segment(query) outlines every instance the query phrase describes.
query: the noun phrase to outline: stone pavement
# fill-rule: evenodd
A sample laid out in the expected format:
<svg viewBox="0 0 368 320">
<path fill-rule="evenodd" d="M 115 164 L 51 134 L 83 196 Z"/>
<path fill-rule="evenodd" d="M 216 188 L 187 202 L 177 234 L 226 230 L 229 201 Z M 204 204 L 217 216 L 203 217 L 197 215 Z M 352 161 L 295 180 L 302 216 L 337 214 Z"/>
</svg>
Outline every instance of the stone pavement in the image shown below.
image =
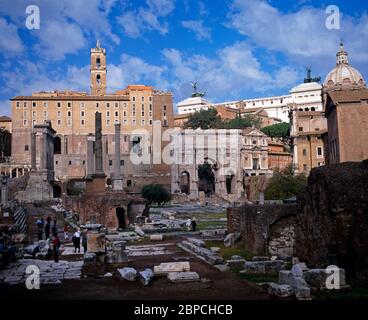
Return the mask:
<svg viewBox="0 0 368 320">
<path fill-rule="evenodd" d="M 69 261 L 62 261 L 60 260 L 57 264 L 53 261 L 38 260 L 32 259 L 21 259 L 14 263 L 10 264 L 7 268 L 0 271 L 0 282 L 6 283 L 12 285 L 20 284 L 24 284 L 28 275 L 25 273 L 27 266 L 33 265 L 37 266 L 40 270 L 40 284 L 54 283 L 53 284 L 59 283 L 63 280 L 72 279 L 80 279 L 82 274 L 83 261 L 67 262 Z"/>
</svg>

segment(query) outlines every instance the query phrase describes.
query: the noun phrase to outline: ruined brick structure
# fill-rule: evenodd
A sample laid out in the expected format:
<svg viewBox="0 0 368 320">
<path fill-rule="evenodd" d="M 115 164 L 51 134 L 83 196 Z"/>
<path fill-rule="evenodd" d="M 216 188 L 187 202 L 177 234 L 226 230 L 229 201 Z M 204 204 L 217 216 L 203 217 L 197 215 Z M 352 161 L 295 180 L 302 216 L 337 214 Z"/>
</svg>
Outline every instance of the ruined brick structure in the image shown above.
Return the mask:
<svg viewBox="0 0 368 320">
<path fill-rule="evenodd" d="M 350 162 L 316 168 L 312 170 L 308 180 L 308 185 L 305 191 L 300 194 L 298 202 L 298 208 L 296 237 L 296 254 L 302 260 L 313 266 L 321 266 L 326 265 L 328 256 L 333 254 L 339 266 L 345 268 L 348 275 L 362 279 L 368 280 L 368 160 L 361 163 Z"/>
<path fill-rule="evenodd" d="M 227 222 L 228 232 L 240 232 L 246 249 L 258 255 L 275 255 L 281 258 L 285 258 L 293 256 L 295 236 L 294 231 L 296 211 L 296 204 L 285 204 L 283 205 L 244 205 L 240 207 L 232 207 L 227 209 Z"/>
</svg>

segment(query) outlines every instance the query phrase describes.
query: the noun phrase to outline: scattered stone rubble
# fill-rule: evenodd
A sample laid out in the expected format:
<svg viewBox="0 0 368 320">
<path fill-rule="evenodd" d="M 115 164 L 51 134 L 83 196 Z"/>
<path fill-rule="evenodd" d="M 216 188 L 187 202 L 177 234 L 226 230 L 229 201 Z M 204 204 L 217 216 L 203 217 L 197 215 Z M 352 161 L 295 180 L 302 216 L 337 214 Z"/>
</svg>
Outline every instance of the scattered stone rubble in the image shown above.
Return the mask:
<svg viewBox="0 0 368 320">
<path fill-rule="evenodd" d="M 197 272 L 169 272 L 167 276 L 168 280 L 173 283 L 190 282 L 196 282 L 200 281 L 200 277 Z"/>
<path fill-rule="evenodd" d="M 32 259 L 21 259 L 14 263 L 10 264 L 8 267 L 0 271 L 0 282 L 12 285 L 25 284 L 26 278 L 27 277 L 26 270 L 28 266 L 33 265 L 37 266 L 40 271 L 40 284 L 55 284 L 60 283 L 64 280 L 75 279 L 80 279 L 82 274 L 83 261 L 67 262 L 69 261 L 60 261 L 56 263 L 52 261 L 48 261 Z"/>
<path fill-rule="evenodd" d="M 175 272 L 185 272 L 190 271 L 190 265 L 188 261 L 184 261 L 186 262 L 174 262 L 162 263 L 158 266 L 154 266 L 154 275 L 157 276 L 166 276 L 170 273 Z"/>
<path fill-rule="evenodd" d="M 275 295 L 281 298 L 285 298 L 294 295 L 298 299 L 310 299 L 312 293 L 319 289 L 326 289 L 326 280 L 328 276 L 326 269 L 310 269 L 303 263 L 294 264 L 291 270 L 280 270 L 278 283 L 264 283 L 260 285 L 267 290 L 270 295 Z M 340 280 L 340 284 L 341 288 L 346 288 L 345 273 L 344 269 L 339 268 Z"/>
<path fill-rule="evenodd" d="M 218 254 L 213 252 L 212 250 L 205 248 L 205 242 L 199 239 L 190 238 L 186 238 L 188 239 L 183 241 L 177 245 L 184 250 L 188 252 L 193 254 L 202 260 L 212 265 L 220 265 L 224 263 L 223 258 L 218 255 Z"/>
<path fill-rule="evenodd" d="M 135 281 L 137 277 L 137 272 L 134 268 L 128 267 L 124 267 L 126 268 L 118 269 L 118 271 L 123 279 L 130 281 Z"/>
</svg>

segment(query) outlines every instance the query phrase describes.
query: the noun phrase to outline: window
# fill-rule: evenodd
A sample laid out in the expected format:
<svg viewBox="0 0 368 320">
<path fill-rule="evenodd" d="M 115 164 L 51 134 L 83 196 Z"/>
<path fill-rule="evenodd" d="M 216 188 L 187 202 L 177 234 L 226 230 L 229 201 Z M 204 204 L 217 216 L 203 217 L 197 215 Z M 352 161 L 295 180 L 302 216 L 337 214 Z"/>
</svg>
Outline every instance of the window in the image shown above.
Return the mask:
<svg viewBox="0 0 368 320">
<path fill-rule="evenodd" d="M 106 111 L 106 116 L 109 117 L 110 117 L 110 111 Z"/>
<path fill-rule="evenodd" d="M 149 110 L 152 111 L 152 104 L 149 105 Z"/>
<path fill-rule="evenodd" d="M 110 120 L 108 118 L 106 121 L 106 125 L 109 126 L 110 124 Z"/>
<path fill-rule="evenodd" d="M 84 108 L 85 107 L 84 102 L 81 102 L 80 104 L 80 108 Z"/>
<path fill-rule="evenodd" d="M 23 117 L 27 117 L 27 111 L 25 111 L 27 110 L 23 111 Z"/>
<path fill-rule="evenodd" d="M 83 111 L 81 111 L 81 117 L 84 117 L 85 116 L 85 112 Z"/>
<path fill-rule="evenodd" d="M 164 111 L 168 110 L 167 109 L 166 105 L 164 105 L 163 108 Z"/>
<path fill-rule="evenodd" d="M 26 126 L 27 126 L 27 120 L 25 120 L 27 119 L 23 120 L 23 125 Z"/>
<path fill-rule="evenodd" d="M 113 161 L 111 160 L 109 160 L 109 166 L 112 166 L 113 165 Z"/>
<path fill-rule="evenodd" d="M 132 97 L 132 101 L 136 101 L 135 97 Z"/>
<path fill-rule="evenodd" d="M 99 108 L 99 103 L 97 101 L 96 106 L 96 108 Z"/>
<path fill-rule="evenodd" d="M 106 103 L 106 108 L 109 108 L 110 107 L 110 103 Z"/>
<path fill-rule="evenodd" d="M 319 158 L 323 157 L 323 151 L 322 147 L 317 147 L 317 157 Z"/>
<path fill-rule="evenodd" d="M 125 110 L 123 113 L 124 118 L 125 117 L 127 116 L 127 112 Z"/>
<path fill-rule="evenodd" d="M 144 126 L 145 124 L 145 119 L 142 119 L 141 121 L 141 125 Z"/>
<path fill-rule="evenodd" d="M 100 68 L 101 64 L 101 62 L 100 57 L 97 57 L 96 60 L 96 67 L 99 68 Z"/>
<path fill-rule="evenodd" d="M 149 97 L 149 101 L 152 101 L 152 97 Z"/>
<path fill-rule="evenodd" d="M 83 118 L 81 121 L 81 125 L 85 125 L 85 120 Z"/>
<path fill-rule="evenodd" d="M 127 125 L 127 121 L 126 118 L 123 122 L 123 125 Z"/>
<path fill-rule="evenodd" d="M 61 120 L 59 118 L 57 121 L 57 125 L 60 126 L 61 124 Z"/>
<path fill-rule="evenodd" d="M 142 97 L 142 102 L 144 102 L 144 97 Z"/>
<path fill-rule="evenodd" d="M 120 166 L 124 166 L 124 160 L 120 160 Z"/>
<path fill-rule="evenodd" d="M 57 102 L 57 107 L 61 107 L 61 102 Z"/>
<path fill-rule="evenodd" d="M 46 102 L 44 102 L 43 105 L 43 107 L 48 107 L 48 103 Z"/>
<path fill-rule="evenodd" d="M 71 119 L 68 119 L 67 121 L 67 125 L 70 126 L 72 125 L 72 123 Z"/>
<path fill-rule="evenodd" d="M 36 111 L 33 111 L 32 113 L 32 117 L 36 117 Z"/>
<path fill-rule="evenodd" d="M 117 110 L 115 113 L 115 117 L 118 117 L 119 116 L 119 112 Z"/>
<path fill-rule="evenodd" d="M 136 120 L 134 118 L 132 121 L 132 125 L 135 126 L 136 126 Z"/>
<path fill-rule="evenodd" d="M 57 117 L 61 117 L 61 111 L 57 111 Z"/>
<path fill-rule="evenodd" d="M 152 119 L 149 120 L 149 125 L 152 125 Z"/>
<path fill-rule="evenodd" d="M 16 102 L 16 107 L 19 108 L 20 106 L 20 102 Z"/>
<path fill-rule="evenodd" d="M 303 151 L 303 156 L 307 156 L 307 151 L 308 150 L 304 149 L 303 149 L 302 153 Z"/>
<path fill-rule="evenodd" d="M 131 180 L 127 180 L 127 187 L 131 187 L 132 185 L 132 181 Z"/>
<path fill-rule="evenodd" d="M 48 112 L 46 111 L 44 111 L 44 117 L 47 117 L 48 116 Z"/>
<path fill-rule="evenodd" d="M 255 146 L 257 144 L 257 140 L 253 140 L 252 142 Z"/>
<path fill-rule="evenodd" d="M 68 102 L 68 108 L 71 108 L 71 102 Z"/>
<path fill-rule="evenodd" d="M 23 150 L 28 151 L 29 151 L 29 145 L 25 145 L 25 149 Z"/>
<path fill-rule="evenodd" d="M 168 126 L 167 120 L 165 119 L 164 118 L 163 125 L 164 126 Z"/>
<path fill-rule="evenodd" d="M 70 159 L 69 164 L 70 165 L 72 165 L 72 161 Z"/>
<path fill-rule="evenodd" d="M 119 122 L 119 119 L 115 119 L 114 122 L 116 124 L 120 123 Z"/>
<path fill-rule="evenodd" d="M 118 108 L 119 106 L 119 105 L 116 101 L 115 103 L 115 108 Z"/>
<path fill-rule="evenodd" d="M 307 165 L 305 164 L 303 164 L 303 171 L 307 171 Z"/>
<path fill-rule="evenodd" d="M 97 74 L 96 79 L 97 84 L 100 84 L 101 82 L 101 78 L 100 74 Z"/>
<path fill-rule="evenodd" d="M 71 117 L 71 111 L 68 111 L 67 115 L 69 116 L 67 117 Z"/>
<path fill-rule="evenodd" d="M 27 106 L 27 102 L 24 102 L 23 105 L 24 108 L 28 107 Z"/>
<path fill-rule="evenodd" d="M 303 132 L 303 127 L 299 127 L 299 132 Z"/>
</svg>

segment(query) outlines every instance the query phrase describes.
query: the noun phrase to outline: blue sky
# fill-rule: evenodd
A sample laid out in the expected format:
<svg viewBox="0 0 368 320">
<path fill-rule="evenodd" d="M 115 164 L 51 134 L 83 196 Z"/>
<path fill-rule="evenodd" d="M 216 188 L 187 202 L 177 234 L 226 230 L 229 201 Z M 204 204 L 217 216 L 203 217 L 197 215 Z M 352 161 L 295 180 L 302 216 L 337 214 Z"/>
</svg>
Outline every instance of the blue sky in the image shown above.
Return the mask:
<svg viewBox="0 0 368 320">
<path fill-rule="evenodd" d="M 0 84 L 0 114 L 10 115 L 10 98 L 17 95 L 28 95 L 35 91 L 62 89 L 81 90 L 89 91 L 89 51 L 98 38 L 107 50 L 108 76 L 108 91 L 112 92 L 131 84 L 141 83 L 154 86 L 159 89 L 173 91 L 175 103 L 189 96 L 191 92 L 190 82 L 198 81 L 200 90 L 207 92 L 207 99 L 216 102 L 283 94 L 287 94 L 291 87 L 302 81 L 305 75 L 304 67 L 312 65 L 314 75 L 324 78 L 335 63 L 335 55 L 341 38 L 350 54 L 350 63 L 366 76 L 368 72 L 368 6 L 365 0 L 314 1 L 310 0 L 200 0 L 32 0 L 0 0 L 0 54 L 2 62 Z M 25 26 L 25 11 L 28 4 L 37 4 L 40 9 L 40 30 L 28 30 Z M 336 5 L 340 10 L 340 30 L 331 30 L 324 27 L 327 16 L 325 10 L 328 5 Z"/>
</svg>

